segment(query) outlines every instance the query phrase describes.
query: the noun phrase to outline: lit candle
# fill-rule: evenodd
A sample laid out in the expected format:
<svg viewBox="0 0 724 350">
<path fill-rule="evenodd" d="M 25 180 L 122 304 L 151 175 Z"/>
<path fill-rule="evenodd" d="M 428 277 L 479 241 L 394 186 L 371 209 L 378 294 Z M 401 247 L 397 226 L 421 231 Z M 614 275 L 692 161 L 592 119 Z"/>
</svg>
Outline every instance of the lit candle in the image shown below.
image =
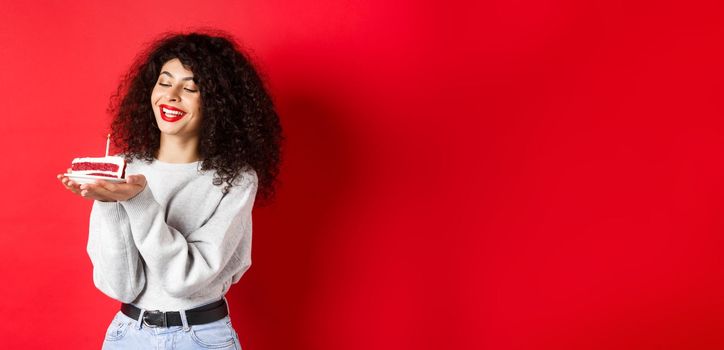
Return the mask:
<svg viewBox="0 0 724 350">
<path fill-rule="evenodd" d="M 108 157 L 109 148 L 110 140 L 110 134 L 108 134 L 107 138 L 106 151 L 105 156 Z"/>
</svg>

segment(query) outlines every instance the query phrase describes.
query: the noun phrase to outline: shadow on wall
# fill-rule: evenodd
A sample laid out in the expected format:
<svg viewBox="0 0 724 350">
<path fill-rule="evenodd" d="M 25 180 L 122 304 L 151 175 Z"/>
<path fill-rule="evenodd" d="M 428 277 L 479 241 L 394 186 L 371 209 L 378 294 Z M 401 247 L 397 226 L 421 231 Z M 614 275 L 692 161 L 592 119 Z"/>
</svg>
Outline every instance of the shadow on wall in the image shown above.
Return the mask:
<svg viewBox="0 0 724 350">
<path fill-rule="evenodd" d="M 325 249 L 337 234 L 329 229 L 336 215 L 351 199 L 349 193 L 361 179 L 363 173 L 359 168 L 358 144 L 351 126 L 344 123 L 350 120 L 350 111 L 345 111 L 345 99 L 334 83 L 323 83 L 318 76 L 312 76 L 315 70 L 297 66 L 298 74 L 285 74 L 272 88 L 286 138 L 279 185 L 276 199 L 268 206 L 255 208 L 253 220 L 252 267 L 228 293 L 234 325 L 243 347 L 275 349 L 308 349 L 309 334 L 304 333 L 309 321 L 307 305 L 319 283 L 326 278 L 322 275 Z"/>
</svg>

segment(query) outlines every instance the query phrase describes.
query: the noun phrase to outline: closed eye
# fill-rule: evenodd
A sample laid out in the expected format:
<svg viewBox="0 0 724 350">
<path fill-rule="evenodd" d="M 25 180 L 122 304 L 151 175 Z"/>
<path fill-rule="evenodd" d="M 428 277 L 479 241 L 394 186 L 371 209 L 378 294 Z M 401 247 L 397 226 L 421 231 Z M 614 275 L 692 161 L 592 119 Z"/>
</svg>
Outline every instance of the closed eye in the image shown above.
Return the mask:
<svg viewBox="0 0 724 350">
<path fill-rule="evenodd" d="M 167 84 L 159 83 L 160 86 L 169 87 L 171 86 L 171 84 Z M 186 88 L 184 90 L 191 92 L 198 92 L 198 90 L 194 90 Z"/>
</svg>

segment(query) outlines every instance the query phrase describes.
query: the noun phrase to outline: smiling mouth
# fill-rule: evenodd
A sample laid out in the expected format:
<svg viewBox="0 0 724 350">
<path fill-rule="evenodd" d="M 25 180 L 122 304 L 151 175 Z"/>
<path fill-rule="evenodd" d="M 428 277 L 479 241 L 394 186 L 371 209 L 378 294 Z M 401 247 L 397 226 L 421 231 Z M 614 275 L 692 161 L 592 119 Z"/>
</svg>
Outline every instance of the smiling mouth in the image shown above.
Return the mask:
<svg viewBox="0 0 724 350">
<path fill-rule="evenodd" d="M 171 122 L 175 122 L 183 118 L 186 113 L 178 109 L 164 105 L 160 105 L 159 108 L 161 116 L 164 121 Z"/>
</svg>

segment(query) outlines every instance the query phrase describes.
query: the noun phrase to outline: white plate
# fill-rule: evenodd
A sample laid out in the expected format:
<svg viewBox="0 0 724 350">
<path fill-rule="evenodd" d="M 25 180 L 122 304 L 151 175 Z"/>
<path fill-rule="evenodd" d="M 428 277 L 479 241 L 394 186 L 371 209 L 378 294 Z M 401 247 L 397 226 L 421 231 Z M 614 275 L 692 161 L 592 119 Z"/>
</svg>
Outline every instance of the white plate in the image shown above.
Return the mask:
<svg viewBox="0 0 724 350">
<path fill-rule="evenodd" d="M 127 179 L 120 179 L 101 176 L 86 175 L 72 174 L 67 174 L 67 173 L 63 175 L 69 177 L 73 181 L 79 184 L 94 183 L 98 180 L 103 180 L 112 183 L 125 183 Z"/>
</svg>

